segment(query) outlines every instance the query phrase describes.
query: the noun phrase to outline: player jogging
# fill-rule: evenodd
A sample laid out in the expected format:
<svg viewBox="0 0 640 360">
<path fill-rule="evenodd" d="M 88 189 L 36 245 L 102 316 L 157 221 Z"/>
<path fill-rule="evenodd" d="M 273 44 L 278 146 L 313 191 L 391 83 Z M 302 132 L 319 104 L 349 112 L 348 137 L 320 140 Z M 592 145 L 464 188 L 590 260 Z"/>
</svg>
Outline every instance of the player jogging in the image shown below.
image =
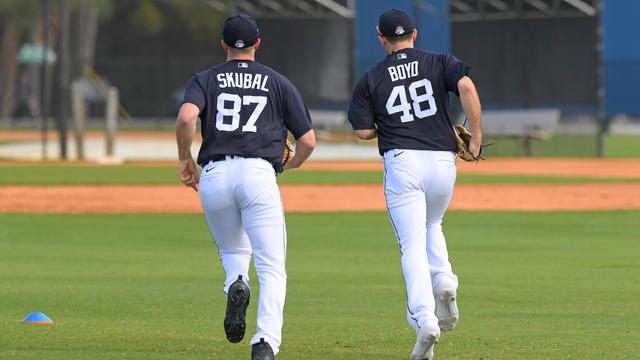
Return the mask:
<svg viewBox="0 0 640 360">
<path fill-rule="evenodd" d="M 418 35 L 407 13 L 395 9 L 380 15 L 378 28 L 379 40 L 388 56 L 362 76 L 355 88 L 350 106 L 348 117 L 357 136 L 362 139 L 378 138 L 379 151 L 384 159 L 384 190 L 390 218 L 401 249 L 401 263 L 407 292 L 407 319 L 418 335 L 410 358 L 414 360 L 433 359 L 433 346 L 440 337 L 440 332 L 454 329 L 459 317 L 456 301 L 458 279 L 452 271 L 441 226 L 442 219 L 451 197 L 456 176 L 455 154 L 456 140 L 448 112 L 449 91 L 459 94 L 464 111 L 468 118 L 473 136 L 469 149 L 475 156 L 479 155 L 481 140 L 481 107 L 474 85 L 467 75 L 470 67 L 451 55 L 413 49 L 413 42 Z"/>
<path fill-rule="evenodd" d="M 250 300 L 248 271 L 252 253 L 260 286 L 257 317 L 257 332 L 251 340 L 253 360 L 274 359 L 280 347 L 286 287 L 285 259 L 287 241 L 283 208 L 275 175 L 283 169 L 298 168 L 315 148 L 315 137 L 309 114 L 298 91 L 284 76 L 265 66 L 255 62 L 255 52 L 260 44 L 259 32 L 255 21 L 247 15 L 240 14 L 229 18 L 224 22 L 222 46 L 227 53 L 227 62 L 210 68 L 193 76 L 186 86 L 184 100 L 178 115 L 176 129 L 179 157 L 178 175 L 186 186 L 200 192 L 200 197 L 210 232 L 217 246 L 226 277 L 223 290 L 227 295 L 227 305 L 224 322 L 227 339 L 235 344 L 243 339 L 245 331 L 245 313 Z M 203 142 L 196 160 L 202 170 L 199 176 L 190 152 L 198 117 L 200 117 Z M 297 150 L 282 167 L 283 152 L 288 129 L 297 140 Z"/>
</svg>

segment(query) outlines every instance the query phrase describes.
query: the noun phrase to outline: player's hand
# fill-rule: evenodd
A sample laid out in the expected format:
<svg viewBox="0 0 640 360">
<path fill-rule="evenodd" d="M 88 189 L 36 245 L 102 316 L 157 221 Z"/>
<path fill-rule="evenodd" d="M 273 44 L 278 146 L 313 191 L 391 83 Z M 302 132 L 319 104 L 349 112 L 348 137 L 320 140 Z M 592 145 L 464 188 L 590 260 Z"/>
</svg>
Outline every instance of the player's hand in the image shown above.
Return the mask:
<svg viewBox="0 0 640 360">
<path fill-rule="evenodd" d="M 295 152 L 291 151 L 293 152 L 290 152 L 289 158 L 282 168 L 283 172 L 284 170 L 293 169 L 299 167 L 299 165 L 297 166 L 295 165 L 296 161 L 294 161 L 295 156 Z"/>
<path fill-rule="evenodd" d="M 472 138 L 469 144 L 469 150 L 474 157 L 478 157 L 480 155 L 481 147 L 481 139 L 476 138 L 472 136 Z"/>
<path fill-rule="evenodd" d="M 189 159 L 179 160 L 178 175 L 180 179 L 185 185 L 185 186 L 193 188 L 196 192 L 198 191 L 199 175 L 195 163 L 192 158 L 187 158 Z"/>
<path fill-rule="evenodd" d="M 283 166 L 283 170 L 299 168 L 309 156 L 315 147 L 316 142 L 315 134 L 312 128 L 296 140 L 295 152 L 291 152 L 288 160 Z"/>
</svg>

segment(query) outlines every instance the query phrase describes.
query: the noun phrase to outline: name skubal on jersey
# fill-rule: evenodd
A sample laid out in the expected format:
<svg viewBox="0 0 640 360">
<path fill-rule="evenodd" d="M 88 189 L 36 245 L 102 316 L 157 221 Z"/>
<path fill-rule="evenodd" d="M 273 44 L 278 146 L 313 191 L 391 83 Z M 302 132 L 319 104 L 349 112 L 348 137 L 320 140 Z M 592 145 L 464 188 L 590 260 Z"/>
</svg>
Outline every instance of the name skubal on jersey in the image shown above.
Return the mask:
<svg viewBox="0 0 640 360">
<path fill-rule="evenodd" d="M 216 76 L 219 88 L 236 87 L 234 88 L 254 89 L 259 90 L 267 92 L 270 90 L 266 88 L 266 84 L 268 79 L 268 75 L 247 73 L 232 73 L 220 73 Z"/>
</svg>

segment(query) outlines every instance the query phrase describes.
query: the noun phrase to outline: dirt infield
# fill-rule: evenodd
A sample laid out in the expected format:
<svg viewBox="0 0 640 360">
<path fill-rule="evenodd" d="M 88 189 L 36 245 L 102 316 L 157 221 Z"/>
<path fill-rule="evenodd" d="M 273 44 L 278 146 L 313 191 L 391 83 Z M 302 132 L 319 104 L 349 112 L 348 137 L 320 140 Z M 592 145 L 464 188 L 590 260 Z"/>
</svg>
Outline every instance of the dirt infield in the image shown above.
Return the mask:
<svg viewBox="0 0 640 360">
<path fill-rule="evenodd" d="M 0 186 L 0 212 L 47 213 L 110 213 L 133 212 L 202 212 L 198 194 L 180 185 L 158 186 L 119 186 Z M 640 180 L 636 183 L 620 184 L 539 184 L 533 185 L 511 184 L 461 184 L 456 186 L 449 209 L 470 210 L 504 210 L 527 211 L 626 209 L 640 209 Z M 640 179 L 640 160 L 497 159 L 477 164 L 459 164 L 459 172 L 463 174 L 513 174 Z M 386 209 L 381 185 L 281 185 L 281 192 L 285 210 L 306 212 L 319 211 L 354 211 Z M 305 164 L 305 169 L 357 170 L 382 170 L 382 163 L 378 161 L 345 161 L 339 162 L 318 161 Z"/>
<path fill-rule="evenodd" d="M 0 212 L 53 213 L 110 213 L 133 212 L 202 212 L 198 194 L 182 186 L 126 186 L 4 186 L 0 188 Z M 485 185 L 473 185 L 463 184 L 456 186 L 449 209 L 478 210 L 505 210 L 528 211 L 624 209 L 640 209 L 640 184 L 516 185 L 495 184 Z M 354 211 L 386 209 L 383 191 L 380 185 L 282 185 L 281 190 L 285 210 L 306 212 L 321 211 Z"/>
</svg>

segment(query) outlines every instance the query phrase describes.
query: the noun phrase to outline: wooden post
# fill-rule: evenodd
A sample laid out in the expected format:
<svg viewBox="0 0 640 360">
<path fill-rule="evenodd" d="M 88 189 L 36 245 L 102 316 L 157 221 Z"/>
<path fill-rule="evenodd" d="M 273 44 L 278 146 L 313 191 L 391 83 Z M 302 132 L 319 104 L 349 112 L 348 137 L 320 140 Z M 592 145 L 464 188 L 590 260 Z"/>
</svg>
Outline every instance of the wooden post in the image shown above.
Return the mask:
<svg viewBox="0 0 640 360">
<path fill-rule="evenodd" d="M 42 137 L 41 135 L 42 149 L 41 155 L 43 161 L 48 159 L 47 152 L 48 141 L 47 137 L 48 125 L 47 113 L 48 109 L 47 88 L 47 71 L 48 69 L 47 62 L 49 39 L 48 31 L 49 27 L 49 12 L 48 1 L 43 0 L 41 1 L 42 13 L 42 23 L 43 49 L 43 55 L 41 63 L 40 76 L 40 113 L 42 126 L 41 129 Z"/>
<path fill-rule="evenodd" d="M 59 73 L 58 77 L 59 107 L 57 117 L 57 125 L 60 136 L 60 159 L 67 159 L 67 135 L 69 108 L 70 56 L 70 31 L 69 14 L 70 12 L 68 0 L 59 0 L 60 28 L 59 32 L 58 61 L 58 69 Z"/>
<path fill-rule="evenodd" d="M 72 110 L 74 122 L 74 130 L 77 152 L 77 160 L 84 160 L 84 144 L 83 140 L 85 128 L 85 107 L 84 96 L 80 82 L 76 80 L 72 84 Z"/>
<path fill-rule="evenodd" d="M 107 89 L 106 108 L 106 155 L 111 158 L 114 154 L 114 143 L 115 135 L 117 127 L 117 118 L 119 99 L 119 93 L 117 87 L 110 87 Z"/>
</svg>

